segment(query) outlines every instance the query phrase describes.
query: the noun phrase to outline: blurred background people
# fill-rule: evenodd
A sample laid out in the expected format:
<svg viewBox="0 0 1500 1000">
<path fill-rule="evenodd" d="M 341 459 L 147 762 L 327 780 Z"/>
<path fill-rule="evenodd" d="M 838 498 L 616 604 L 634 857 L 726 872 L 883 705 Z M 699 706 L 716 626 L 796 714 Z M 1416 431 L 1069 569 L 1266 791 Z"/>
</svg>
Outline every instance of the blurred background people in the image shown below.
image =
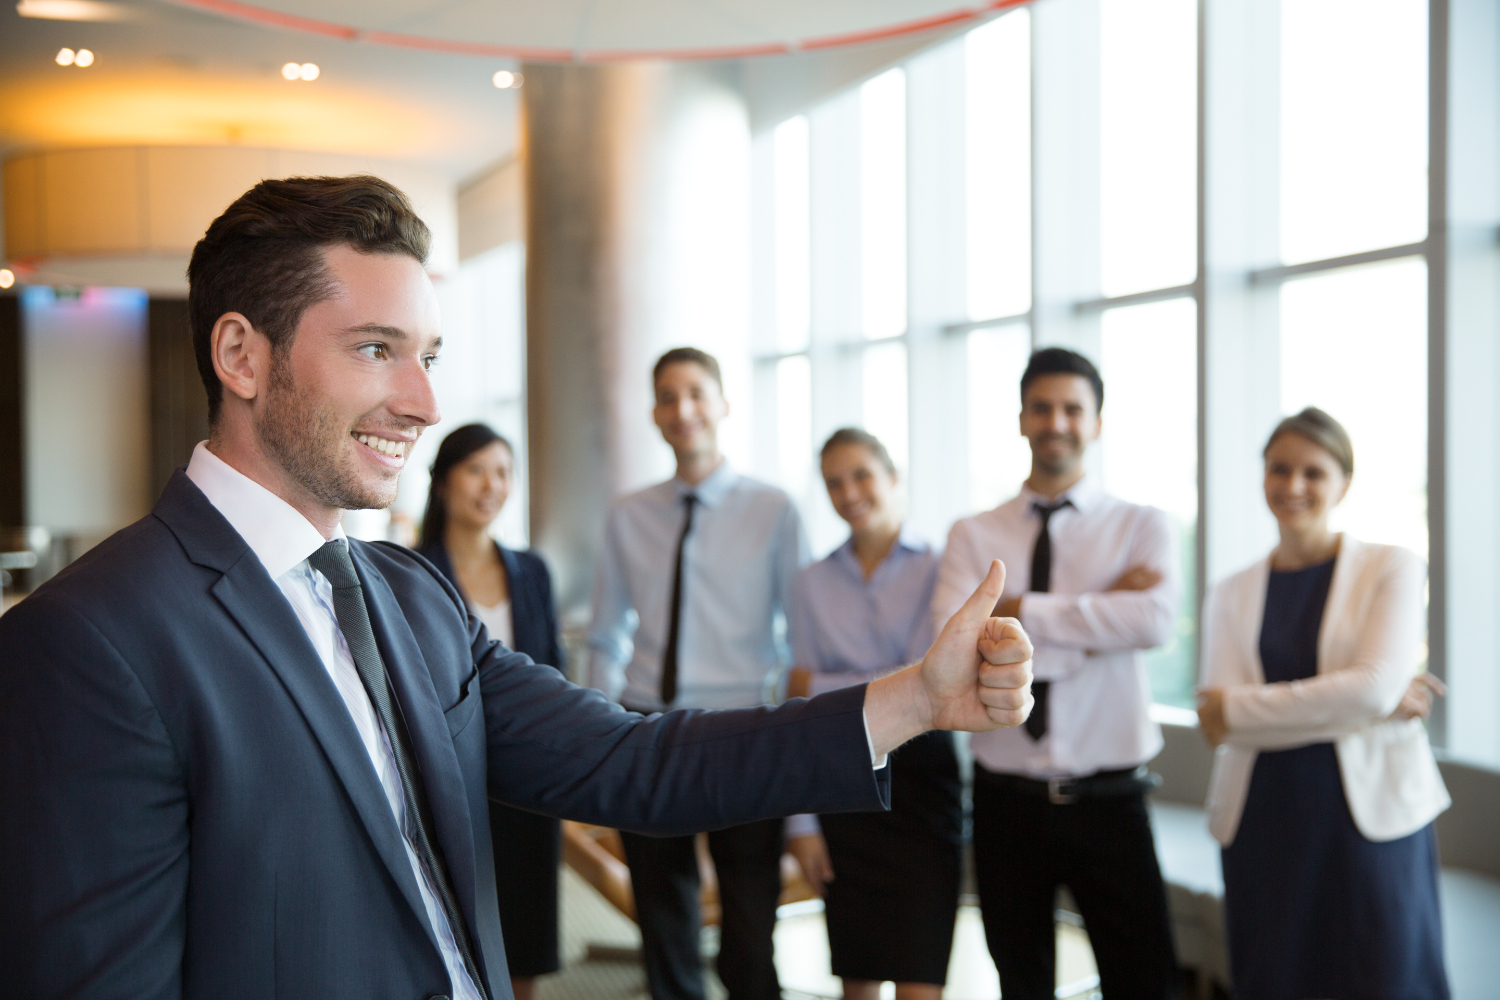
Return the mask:
<svg viewBox="0 0 1500 1000">
<path fill-rule="evenodd" d="M 630 709 L 647 714 L 670 708 L 739 708 L 768 703 L 785 656 L 775 632 L 808 549 L 800 518 L 786 492 L 736 473 L 719 451 L 718 426 L 728 413 L 718 360 L 698 349 L 679 347 L 664 354 L 653 367 L 654 421 L 676 458 L 675 478 L 617 500 L 610 508 L 597 570 L 589 642 L 592 651 L 591 684 Z M 708 843 L 718 878 L 721 912 L 718 972 L 731 1000 L 780 1000 L 772 937 L 781 888 L 782 820 L 776 818 L 709 833 Z M 700 884 L 693 837 L 654 838 L 621 831 L 640 925 L 649 990 L 655 1000 L 705 1000 L 700 952 Z"/>
<path fill-rule="evenodd" d="M 485 424 L 459 426 L 443 439 L 432 467 L 430 494 L 421 526 L 418 549 L 458 588 L 473 615 L 485 625 L 491 637 L 539 662 L 565 670 L 549 571 L 542 559 L 533 553 L 504 548 L 490 535 L 490 528 L 509 498 L 514 480 L 514 452 L 509 442 Z M 490 801 L 489 810 L 500 917 L 512 988 L 517 1000 L 532 1000 L 537 977 L 560 969 L 557 897 L 560 844 L 559 821 Z"/>
<path fill-rule="evenodd" d="M 1176 618 L 1181 588 L 1173 527 L 1163 511 L 1113 498 L 1083 471 L 1085 450 L 1100 436 L 1103 381 L 1092 362 L 1061 347 L 1034 352 L 1021 379 L 1020 430 L 1033 452 L 1030 474 L 1017 498 L 953 525 L 939 571 L 933 606 L 935 622 L 946 621 L 997 557 L 1007 566 L 1006 590 L 995 613 L 1020 619 L 1035 644 L 1034 709 L 1025 727 L 974 737 L 973 839 L 977 881 L 986 936 L 1007 1000 L 1050 1000 L 1055 990 L 1055 908 L 1058 885 L 1068 885 L 1087 926 L 1105 997 L 1175 996 L 1177 971 L 1166 896 L 1144 798 L 1151 782 L 1145 766 L 1164 746 L 1160 729 L 1150 716 L 1150 690 L 1142 651 L 1167 641 Z M 1019 871 L 1002 869 L 1002 860 L 1016 855 L 1035 859 Z"/>
<path fill-rule="evenodd" d="M 788 825 L 789 845 L 811 883 L 823 893 L 833 973 L 843 978 L 845 1000 L 876 1000 L 882 981 L 895 981 L 897 1000 L 938 1000 L 945 982 L 956 919 L 961 871 L 962 787 L 951 733 L 930 733 L 906 745 L 891 758 L 892 812 L 792 818 Z M 798 575 L 791 619 L 794 661 L 787 694 L 806 696 L 870 680 L 921 658 L 935 637 L 930 609 L 939 558 L 930 545 L 904 526 L 896 494 L 897 470 L 884 444 L 866 431 L 847 427 L 833 433 L 821 450 L 821 471 L 833 508 L 852 529 L 848 541 Z"/>
<path fill-rule="evenodd" d="M 1324 411 L 1310 407 L 1278 424 L 1265 449 L 1265 501 L 1278 522 L 1280 542 L 1267 558 L 1215 586 L 1205 608 L 1200 721 L 1205 738 L 1218 747 L 1209 794 L 1210 827 L 1222 848 L 1228 938 L 1235 995 L 1263 1000 L 1299 1000 L 1306 997 L 1447 998 L 1433 820 L 1450 802 L 1420 721 L 1440 683 L 1415 678 L 1423 638 L 1425 566 L 1415 554 L 1400 547 L 1365 543 L 1330 528 L 1330 515 L 1348 491 L 1354 467 L 1352 442 L 1342 426 Z"/>
</svg>

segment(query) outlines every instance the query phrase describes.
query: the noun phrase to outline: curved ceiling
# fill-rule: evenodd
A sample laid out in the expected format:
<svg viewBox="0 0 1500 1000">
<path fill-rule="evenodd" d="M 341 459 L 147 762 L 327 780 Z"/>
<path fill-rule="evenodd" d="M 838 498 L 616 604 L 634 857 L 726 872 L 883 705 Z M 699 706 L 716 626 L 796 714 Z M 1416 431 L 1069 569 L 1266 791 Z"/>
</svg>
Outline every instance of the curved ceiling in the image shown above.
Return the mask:
<svg viewBox="0 0 1500 1000">
<path fill-rule="evenodd" d="M 918 35 L 978 19 L 1026 0 L 986 0 L 959 6 L 952 0 L 547 0 L 327 0 L 171 0 L 181 5 L 241 20 L 328 37 L 411 48 L 539 61 L 603 61 L 646 58 L 687 59 L 725 59 L 834 48 Z"/>
</svg>

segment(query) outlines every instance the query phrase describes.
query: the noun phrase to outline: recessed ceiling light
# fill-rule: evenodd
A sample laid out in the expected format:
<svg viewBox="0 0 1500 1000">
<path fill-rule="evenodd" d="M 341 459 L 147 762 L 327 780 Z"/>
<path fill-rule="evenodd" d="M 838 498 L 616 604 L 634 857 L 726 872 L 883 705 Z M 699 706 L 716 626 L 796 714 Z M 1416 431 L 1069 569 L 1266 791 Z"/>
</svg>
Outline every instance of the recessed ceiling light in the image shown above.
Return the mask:
<svg viewBox="0 0 1500 1000">
<path fill-rule="evenodd" d="M 91 50 L 85 49 L 78 49 L 75 57 L 74 64 L 79 67 L 89 67 L 94 63 L 95 57 Z"/>
<path fill-rule="evenodd" d="M 56 63 L 61 66 L 70 66 L 74 64 L 76 57 L 76 53 L 70 48 L 65 47 L 59 50 L 55 58 Z"/>
<path fill-rule="evenodd" d="M 312 81 L 317 79 L 320 74 L 320 70 L 317 65 L 309 62 L 301 64 L 300 69 L 301 78 L 306 81 Z"/>
<path fill-rule="evenodd" d="M 106 0 L 19 0 L 15 9 L 21 17 L 75 21 L 90 21 L 99 22 L 135 20 L 140 16 L 138 11 L 127 5 Z"/>
<path fill-rule="evenodd" d="M 0 289 L 8 289 L 14 285 L 15 279 L 14 273 L 8 269 L 0 269 Z"/>
<path fill-rule="evenodd" d="M 282 76 L 288 80 L 298 80 L 301 76 L 301 69 L 300 64 L 289 62 L 282 67 L 281 72 Z"/>
<path fill-rule="evenodd" d="M 504 70 L 495 72 L 492 79 L 494 86 L 501 89 L 514 89 L 522 86 L 523 78 L 521 73 Z"/>
</svg>

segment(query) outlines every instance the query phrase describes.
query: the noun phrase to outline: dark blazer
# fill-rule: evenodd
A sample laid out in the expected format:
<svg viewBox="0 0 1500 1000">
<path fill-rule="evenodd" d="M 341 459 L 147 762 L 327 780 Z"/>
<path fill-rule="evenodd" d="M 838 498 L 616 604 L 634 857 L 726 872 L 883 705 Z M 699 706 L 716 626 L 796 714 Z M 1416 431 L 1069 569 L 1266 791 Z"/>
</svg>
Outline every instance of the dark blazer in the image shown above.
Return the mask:
<svg viewBox="0 0 1500 1000">
<path fill-rule="evenodd" d="M 514 550 L 496 544 L 507 578 L 510 595 L 515 650 L 526 654 L 538 663 L 551 665 L 566 674 L 565 654 L 558 640 L 559 633 L 550 575 L 541 557 L 529 551 Z M 445 547 L 440 541 L 421 546 L 417 549 L 457 590 L 458 582 Z"/>
<path fill-rule="evenodd" d="M 242 538 L 179 469 L 150 516 L 113 536 L 0 618 L 0 976 L 7 997 L 172 998 L 341 998 L 413 1000 L 448 994 L 448 980 L 391 812 L 352 720 L 293 610 Z M 491 641 L 433 565 L 400 545 L 355 542 L 350 545 L 374 629 L 422 773 L 435 831 L 492 997 L 510 996 L 496 903 L 485 794 L 545 814 L 651 833 L 678 834 L 796 813 L 879 809 L 889 801 L 885 775 L 870 768 L 859 687 L 771 709 L 636 716 Z"/>
</svg>

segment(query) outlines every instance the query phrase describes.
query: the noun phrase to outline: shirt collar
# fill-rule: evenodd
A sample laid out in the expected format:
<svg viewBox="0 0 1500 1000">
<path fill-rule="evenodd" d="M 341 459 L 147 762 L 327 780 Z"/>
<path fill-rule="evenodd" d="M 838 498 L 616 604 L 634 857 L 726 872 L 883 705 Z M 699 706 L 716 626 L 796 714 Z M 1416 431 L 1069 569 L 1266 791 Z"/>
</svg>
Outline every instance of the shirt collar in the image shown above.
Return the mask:
<svg viewBox="0 0 1500 1000">
<path fill-rule="evenodd" d="M 675 477 L 672 481 L 678 501 L 690 493 L 694 494 L 699 502 L 705 506 L 711 508 L 718 506 L 733 488 L 739 479 L 739 474 L 732 469 L 727 459 L 723 459 L 713 472 L 695 486 L 690 486 L 679 477 Z"/>
<path fill-rule="evenodd" d="M 1047 506 L 1054 505 L 1065 500 L 1071 502 L 1074 508 L 1080 512 L 1088 510 L 1104 493 L 1095 478 L 1087 474 L 1066 491 L 1054 498 L 1046 498 L 1023 483 L 1020 494 L 1025 504 L 1026 511 L 1029 517 L 1032 509 L 1031 505 L 1035 503 Z"/>
<path fill-rule="evenodd" d="M 274 581 L 305 560 L 328 540 L 295 508 L 209 451 L 204 441 L 195 446 L 185 473 L 246 542 Z M 335 528 L 334 538 L 346 537 L 341 525 Z"/>
<path fill-rule="evenodd" d="M 931 550 L 931 545 L 914 530 L 908 522 L 903 522 L 897 539 L 886 559 L 877 569 L 877 573 L 901 551 L 920 554 Z M 863 581 L 863 569 L 854 550 L 852 535 L 832 553 L 832 557 L 853 571 L 858 578 Z"/>
</svg>

